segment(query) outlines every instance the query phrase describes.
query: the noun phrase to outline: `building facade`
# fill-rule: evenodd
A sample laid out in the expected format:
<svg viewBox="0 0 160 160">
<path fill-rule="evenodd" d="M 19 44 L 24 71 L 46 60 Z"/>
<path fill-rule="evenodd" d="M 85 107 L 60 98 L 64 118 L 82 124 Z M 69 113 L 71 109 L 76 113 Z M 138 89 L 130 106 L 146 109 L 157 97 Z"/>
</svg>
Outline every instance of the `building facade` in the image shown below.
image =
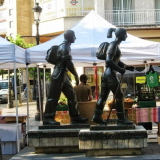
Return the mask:
<svg viewBox="0 0 160 160">
<path fill-rule="evenodd" d="M 142 38 L 155 41 L 160 41 L 159 35 L 160 25 L 160 0 L 145 0 L 141 1 L 137 0 L 35 0 L 24 0 L 26 1 L 18 0 L 0 0 L 0 36 L 4 37 L 6 36 L 10 36 L 14 37 L 18 34 L 24 37 L 27 42 L 30 41 L 30 43 L 35 43 L 35 39 L 36 31 L 32 9 L 34 6 L 35 2 L 38 2 L 42 10 L 41 18 L 39 28 L 40 37 L 40 42 L 42 43 L 62 33 L 66 30 L 72 27 L 78 23 L 84 16 L 92 10 L 94 10 L 109 22 L 118 27 L 123 27 L 127 29 L 129 33 Z"/>
</svg>

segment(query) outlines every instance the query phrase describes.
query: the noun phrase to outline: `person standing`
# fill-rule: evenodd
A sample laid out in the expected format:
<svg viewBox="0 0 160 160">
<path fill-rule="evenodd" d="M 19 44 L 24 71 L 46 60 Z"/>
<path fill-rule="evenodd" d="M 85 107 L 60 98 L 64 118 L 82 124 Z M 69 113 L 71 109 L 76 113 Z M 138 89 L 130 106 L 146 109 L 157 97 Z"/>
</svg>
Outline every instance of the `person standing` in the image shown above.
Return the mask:
<svg viewBox="0 0 160 160">
<path fill-rule="evenodd" d="M 50 86 L 44 113 L 43 118 L 43 124 L 60 125 L 60 122 L 57 122 L 54 120 L 56 109 L 57 104 L 60 97 L 61 91 L 65 95 L 68 101 L 69 114 L 70 114 L 71 119 L 71 123 L 83 123 L 89 120 L 79 115 L 77 110 L 76 107 L 77 102 L 76 102 L 74 89 L 73 88 L 68 75 L 67 76 L 67 71 L 70 71 L 74 76 L 76 81 L 76 85 L 80 84 L 79 83 L 79 80 L 78 75 L 72 62 L 72 58 L 70 53 L 71 51 L 70 45 L 75 42 L 75 38 L 76 39 L 74 31 L 70 30 L 66 30 L 64 34 L 64 40 L 62 44 L 60 45 L 59 46 L 57 53 L 58 57 L 60 57 L 60 59 L 55 65 L 54 70 L 52 74 L 51 79 Z"/>
<path fill-rule="evenodd" d="M 76 98 L 78 102 L 83 102 L 92 101 L 92 93 L 91 88 L 87 83 L 86 85 L 87 81 L 87 76 L 84 74 L 83 73 L 80 77 L 80 81 L 81 83 L 79 85 L 74 87 L 74 90 L 76 94 Z"/>
<path fill-rule="evenodd" d="M 109 45 L 106 52 L 106 61 L 105 59 L 106 64 L 106 68 L 102 76 L 101 81 L 101 93 L 96 105 L 95 113 L 92 119 L 93 122 L 100 124 L 106 124 L 106 121 L 102 119 L 101 115 L 102 115 L 105 103 L 111 90 L 115 98 L 115 102 L 118 120 L 117 121 L 117 125 L 133 125 L 133 122 L 129 121 L 125 116 L 124 105 L 123 99 L 124 99 L 122 90 L 119 83 L 120 83 L 117 77 L 116 72 L 118 72 L 122 74 L 122 76 L 125 72 L 125 70 L 129 70 L 133 72 L 134 68 L 133 66 L 129 66 L 123 63 L 120 59 L 122 55 L 119 46 L 121 42 L 126 40 L 127 36 L 127 33 L 125 29 L 123 28 L 110 28 L 108 31 L 107 37 L 110 38 L 112 37 L 112 33 L 114 30 L 116 38 L 113 42 L 112 41 Z M 115 94 L 116 92 L 116 96 Z"/>
</svg>

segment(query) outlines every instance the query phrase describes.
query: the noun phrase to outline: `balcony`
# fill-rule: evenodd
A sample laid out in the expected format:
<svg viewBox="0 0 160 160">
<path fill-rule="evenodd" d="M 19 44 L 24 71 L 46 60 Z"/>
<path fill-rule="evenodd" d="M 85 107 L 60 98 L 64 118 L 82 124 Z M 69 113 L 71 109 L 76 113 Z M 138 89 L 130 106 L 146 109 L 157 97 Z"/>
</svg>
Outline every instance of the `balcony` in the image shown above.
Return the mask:
<svg viewBox="0 0 160 160">
<path fill-rule="evenodd" d="M 159 25 L 160 23 L 160 9 L 151 9 L 149 10 L 117 10 L 112 10 L 110 11 L 106 10 L 105 15 L 105 19 L 112 24 L 117 26 L 121 25 L 119 26 L 137 25 Z"/>
</svg>

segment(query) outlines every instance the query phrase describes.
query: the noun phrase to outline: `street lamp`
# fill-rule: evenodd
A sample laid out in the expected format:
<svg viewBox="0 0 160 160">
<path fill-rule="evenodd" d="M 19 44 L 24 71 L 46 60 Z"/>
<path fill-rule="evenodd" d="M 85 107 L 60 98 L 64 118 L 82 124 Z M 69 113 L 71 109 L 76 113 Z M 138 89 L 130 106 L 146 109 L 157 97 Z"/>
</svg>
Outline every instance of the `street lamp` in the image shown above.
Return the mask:
<svg viewBox="0 0 160 160">
<path fill-rule="evenodd" d="M 37 29 L 36 38 L 36 42 L 38 46 L 39 44 L 39 38 L 40 40 L 39 31 L 39 26 L 40 18 L 42 10 L 42 9 L 39 5 L 39 3 L 35 3 L 35 7 L 32 9 L 34 14 L 34 20 L 36 23 L 36 31 Z M 36 89 L 35 84 L 36 86 L 35 77 L 35 72 L 34 74 L 34 82 L 33 86 L 34 84 L 33 93 L 33 100 L 36 100 Z"/>
<path fill-rule="evenodd" d="M 41 111 L 43 110 L 43 103 L 42 90 L 40 76 L 38 76 L 37 81 L 40 83 L 38 84 L 39 86 L 38 88 L 38 85 L 36 90 L 35 83 L 34 84 L 34 91 L 32 92 L 37 94 L 36 96 L 37 112 L 35 116 L 35 120 L 38 121 L 43 118 L 41 117 L 40 112 Z M 36 31 L 37 29 L 36 38 L 36 42 L 38 46 L 39 44 L 39 38 L 40 40 L 39 31 L 39 27 L 40 17 L 42 10 L 42 9 L 39 5 L 39 3 L 35 3 L 35 7 L 32 9 L 34 13 L 34 20 L 36 23 Z M 36 75 L 39 75 L 39 68 L 37 65 L 37 70 L 38 74 Z M 37 91 L 38 89 L 39 93 L 37 93 Z M 35 95 L 32 96 L 35 97 Z"/>
<path fill-rule="evenodd" d="M 42 9 L 39 5 L 39 3 L 34 3 L 37 5 L 32 9 L 34 13 L 34 20 L 36 23 L 36 31 L 37 29 L 36 40 L 38 46 L 39 43 L 39 27 L 40 17 L 42 10 Z"/>
</svg>

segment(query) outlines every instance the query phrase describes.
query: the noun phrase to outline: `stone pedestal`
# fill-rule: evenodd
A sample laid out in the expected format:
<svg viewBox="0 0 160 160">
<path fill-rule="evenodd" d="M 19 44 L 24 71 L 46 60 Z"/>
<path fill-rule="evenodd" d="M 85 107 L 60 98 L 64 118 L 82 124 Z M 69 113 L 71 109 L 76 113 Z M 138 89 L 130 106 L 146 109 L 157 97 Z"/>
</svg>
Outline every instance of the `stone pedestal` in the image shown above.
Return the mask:
<svg viewBox="0 0 160 160">
<path fill-rule="evenodd" d="M 158 136 L 158 143 L 160 146 L 160 136 Z"/>
<path fill-rule="evenodd" d="M 49 125 L 43 126 L 39 126 L 39 128 L 35 128 L 29 131 L 28 134 L 28 143 L 30 147 L 34 147 L 35 149 L 35 153 L 73 153 L 84 152 L 84 150 L 79 150 L 79 140 L 78 136 L 79 132 L 82 128 L 88 128 L 91 126 L 87 125 L 83 125 L 83 124 L 81 125 L 72 125 L 54 126 Z"/>
<path fill-rule="evenodd" d="M 82 124 L 70 124 L 66 125 L 68 124 L 64 125 L 40 125 L 39 128 L 40 130 L 47 129 L 61 129 L 59 130 L 68 129 L 80 129 L 78 130 L 85 128 L 89 128 L 90 126 L 90 124 L 88 123 L 84 123 Z"/>
<path fill-rule="evenodd" d="M 142 154 L 141 149 L 142 148 L 147 147 L 147 133 L 143 126 L 135 126 L 135 129 L 119 130 L 94 130 L 86 129 L 80 130 L 79 135 L 79 149 L 85 150 L 86 156 L 113 156 L 132 155 L 137 155 Z"/>
</svg>

